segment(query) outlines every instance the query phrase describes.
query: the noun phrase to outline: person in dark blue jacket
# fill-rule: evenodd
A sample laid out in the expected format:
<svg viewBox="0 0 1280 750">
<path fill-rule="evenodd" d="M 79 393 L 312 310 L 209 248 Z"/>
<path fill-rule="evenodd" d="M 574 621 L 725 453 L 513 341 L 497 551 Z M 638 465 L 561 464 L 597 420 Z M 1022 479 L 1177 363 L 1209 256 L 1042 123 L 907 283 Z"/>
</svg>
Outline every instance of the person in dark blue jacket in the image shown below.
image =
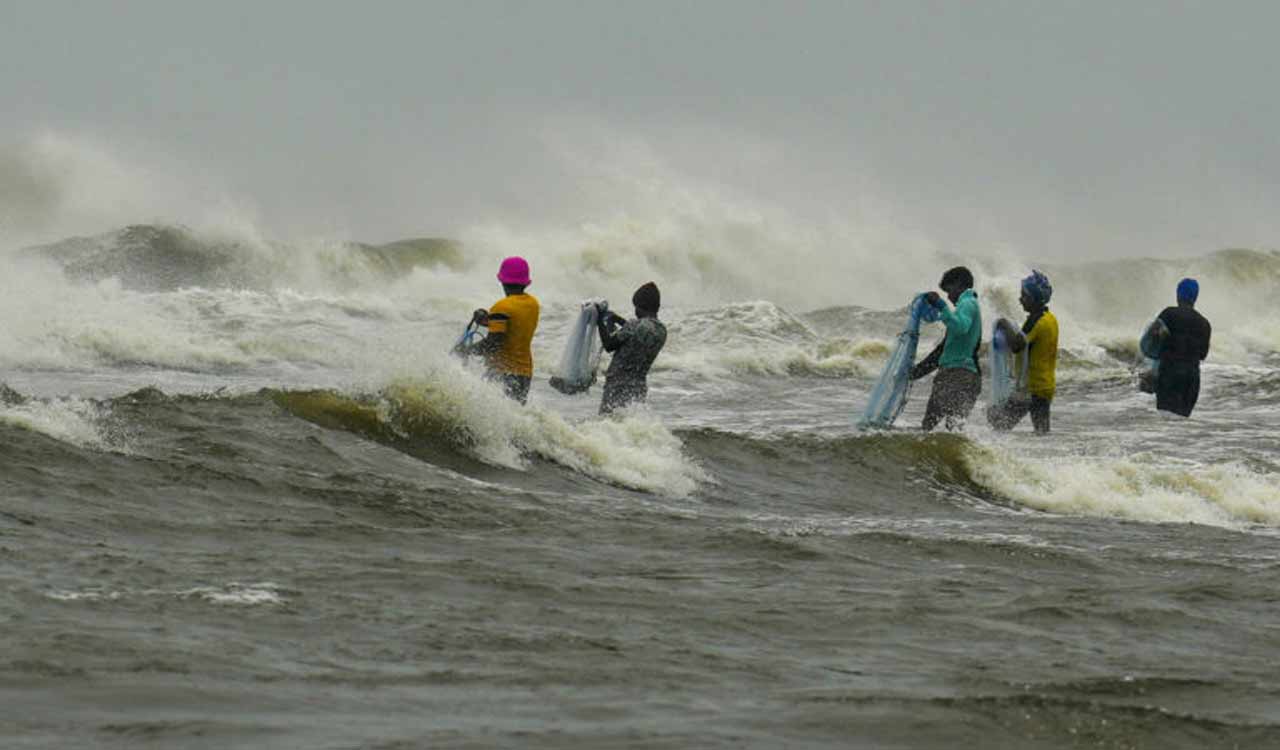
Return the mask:
<svg viewBox="0 0 1280 750">
<path fill-rule="evenodd" d="M 1198 281 L 1185 277 L 1176 287 L 1177 305 L 1164 309 L 1157 318 L 1169 331 L 1162 341 L 1159 365 L 1154 388 L 1157 400 L 1157 409 L 1186 417 L 1190 416 L 1197 402 L 1200 388 L 1200 362 L 1206 358 L 1210 348 L 1211 326 L 1208 320 L 1194 308 L 1200 291 Z"/>
</svg>

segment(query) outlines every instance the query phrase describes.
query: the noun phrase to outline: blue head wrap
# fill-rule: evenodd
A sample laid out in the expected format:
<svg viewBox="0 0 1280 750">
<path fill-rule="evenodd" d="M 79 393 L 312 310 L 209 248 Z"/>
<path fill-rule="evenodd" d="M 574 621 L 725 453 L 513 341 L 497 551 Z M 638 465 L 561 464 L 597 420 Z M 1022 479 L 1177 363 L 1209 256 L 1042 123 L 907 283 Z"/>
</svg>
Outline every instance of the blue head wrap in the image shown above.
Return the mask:
<svg viewBox="0 0 1280 750">
<path fill-rule="evenodd" d="M 1195 303 L 1198 297 L 1199 289 L 1199 284 L 1195 279 L 1187 278 L 1183 278 L 1179 283 L 1177 287 L 1177 298 L 1178 302 L 1186 302 L 1191 304 Z"/>
<path fill-rule="evenodd" d="M 1033 270 L 1031 275 L 1022 280 L 1022 290 L 1033 300 L 1041 305 L 1048 305 L 1053 292 L 1053 288 L 1048 278 L 1041 271 Z"/>
</svg>

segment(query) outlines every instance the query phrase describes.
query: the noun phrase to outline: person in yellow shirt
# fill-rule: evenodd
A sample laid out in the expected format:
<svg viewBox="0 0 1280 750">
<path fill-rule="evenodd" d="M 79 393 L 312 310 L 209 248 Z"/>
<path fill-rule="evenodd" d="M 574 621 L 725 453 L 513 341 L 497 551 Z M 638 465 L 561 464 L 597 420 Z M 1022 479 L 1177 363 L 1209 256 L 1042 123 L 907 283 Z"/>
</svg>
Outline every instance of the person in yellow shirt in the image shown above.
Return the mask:
<svg viewBox="0 0 1280 750">
<path fill-rule="evenodd" d="M 473 314 L 473 322 L 488 329 L 488 335 L 477 343 L 458 347 L 461 354 L 482 356 L 486 364 L 486 377 L 501 383 L 507 396 L 522 404 L 526 403 L 532 379 L 533 365 L 531 342 L 539 322 L 540 308 L 538 300 L 524 291 L 531 282 L 529 264 L 522 257 L 514 256 L 502 260 L 497 277 L 507 295 L 487 310 L 478 308 Z"/>
<path fill-rule="evenodd" d="M 1039 271 L 1033 270 L 1032 274 L 1022 281 L 1020 302 L 1028 317 L 1019 331 L 1006 319 L 1000 319 L 997 323 L 1015 355 L 1027 349 L 1026 370 L 1018 380 L 1025 381 L 1025 389 L 1016 394 L 1003 405 L 988 412 L 989 421 L 996 430 L 1011 430 L 1029 413 L 1036 434 L 1047 434 L 1050 430 L 1050 411 L 1056 388 L 1056 370 L 1059 330 L 1056 318 L 1048 308 L 1053 289 L 1047 277 Z"/>
</svg>

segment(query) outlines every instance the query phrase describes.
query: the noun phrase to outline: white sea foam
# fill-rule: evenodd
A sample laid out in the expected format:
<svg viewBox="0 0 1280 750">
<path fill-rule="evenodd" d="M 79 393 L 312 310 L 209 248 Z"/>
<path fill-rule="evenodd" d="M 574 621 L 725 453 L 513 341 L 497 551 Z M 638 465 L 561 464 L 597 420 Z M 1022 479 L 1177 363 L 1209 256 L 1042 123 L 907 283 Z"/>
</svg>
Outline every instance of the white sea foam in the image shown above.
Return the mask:
<svg viewBox="0 0 1280 750">
<path fill-rule="evenodd" d="M 1255 472 L 1240 464 L 1205 466 L 1172 462 L 1166 458 L 1135 456 L 1123 458 L 1062 456 L 1051 459 L 1027 457 L 1009 448 L 971 444 L 965 455 L 971 476 L 989 490 L 1024 506 L 1061 514 L 1117 517 L 1149 522 L 1194 523 L 1235 528 L 1251 525 L 1280 526 L 1280 476 Z"/>
<path fill-rule="evenodd" d="M 95 602 L 100 601 L 115 601 L 127 597 L 127 592 L 117 591 L 108 591 L 92 589 L 84 590 L 53 590 L 45 593 L 47 597 L 55 600 L 72 602 L 81 601 Z"/>
<path fill-rule="evenodd" d="M 188 599 L 192 598 L 201 599 L 216 604 L 239 605 L 272 605 L 285 603 L 285 599 L 281 592 L 281 587 L 273 582 L 249 584 L 233 582 L 219 587 L 202 586 L 164 594 Z"/>
<path fill-rule="evenodd" d="M 72 397 L 63 397 L 47 400 L 31 399 L 19 404 L 0 404 L 0 422 L 43 434 L 60 441 L 81 447 L 128 452 L 128 445 L 120 435 L 112 435 L 104 428 L 102 407 L 93 401 Z"/>
<path fill-rule="evenodd" d="M 688 496 L 707 475 L 684 454 L 682 442 L 657 420 L 640 410 L 612 419 L 597 418 L 572 421 L 535 401 L 524 407 L 503 396 L 497 387 L 449 361 L 433 366 L 426 378 L 400 379 L 385 389 L 389 402 L 384 420 L 410 435 L 447 429 L 464 436 L 470 450 L 483 461 L 518 469 L 526 468 L 528 455 L 549 460 L 594 478 L 632 488 L 674 496 Z"/>
<path fill-rule="evenodd" d="M 251 583 L 231 582 L 220 586 L 198 586 L 182 589 L 132 589 L 108 590 L 94 587 L 77 590 L 59 589 L 46 592 L 47 597 L 60 601 L 76 602 L 80 601 L 97 602 L 126 600 L 134 598 L 165 598 L 202 600 L 213 604 L 254 606 L 283 604 L 286 600 L 281 585 L 269 582 Z"/>
<path fill-rule="evenodd" d="M 212 373 L 294 365 L 330 370 L 328 380 L 371 381 L 411 349 L 441 346 L 472 308 L 489 305 L 501 295 L 493 273 L 504 254 L 523 254 L 533 262 L 533 288 L 548 310 L 591 296 L 606 296 L 624 313 L 633 288 L 651 278 L 660 284 L 672 335 L 655 368 L 716 377 L 741 374 L 864 377 L 878 373 L 889 331 L 865 329 L 858 318 L 818 334 L 795 315 L 835 304 L 897 310 L 915 293 L 933 286 L 945 265 L 966 261 L 976 272 L 987 329 L 997 315 L 1020 320 L 1017 282 L 1035 262 L 1006 251 L 959 259 L 870 207 L 853 221 L 807 216 L 730 186 L 694 177 L 649 148 L 629 148 L 589 137 L 562 144 L 579 177 L 592 186 L 594 208 L 579 221 L 539 226 L 490 220 L 460 232 L 465 252 L 448 264 L 417 268 L 392 281 L 368 265 L 344 237 L 276 241 L 241 211 L 201 211 L 189 190 L 174 190 L 164 171 L 133 166 L 91 143 L 63 136 L 41 136 L 0 158 L 12 185 L 34 185 L 27 224 L 66 234 L 88 225 L 104 231 L 151 217 L 194 225 L 184 236 L 213 248 L 234 248 L 229 268 L 261 282 L 254 290 L 205 289 L 139 293 L 113 280 L 72 284 L 54 267 L 7 262 L 0 274 L 0 365 L 33 368 L 153 367 Z M 1122 377 L 1142 324 L 1171 301 L 1173 284 L 1183 275 L 1197 275 L 1203 283 L 1201 307 L 1215 324 L 1213 361 L 1253 365 L 1280 346 L 1280 320 L 1256 300 L 1274 297 L 1280 272 L 1276 254 L 1239 251 L 1181 260 L 1135 260 L 1047 267 L 1056 287 L 1053 308 L 1061 323 L 1062 383 Z M 545 329 L 533 341 L 542 366 L 560 354 L 554 331 Z M 113 205 L 103 194 L 124 196 Z"/>
</svg>

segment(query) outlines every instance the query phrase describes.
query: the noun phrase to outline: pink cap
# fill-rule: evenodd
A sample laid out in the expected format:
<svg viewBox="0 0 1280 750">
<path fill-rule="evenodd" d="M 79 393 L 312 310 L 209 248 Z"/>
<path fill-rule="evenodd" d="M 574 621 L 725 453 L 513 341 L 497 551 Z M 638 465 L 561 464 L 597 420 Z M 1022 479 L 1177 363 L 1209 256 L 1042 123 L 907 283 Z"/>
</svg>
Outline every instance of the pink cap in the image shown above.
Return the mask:
<svg viewBox="0 0 1280 750">
<path fill-rule="evenodd" d="M 528 262 L 524 258 L 517 256 L 505 258 L 501 263 L 497 278 L 502 284 L 528 286 L 531 282 Z"/>
</svg>

